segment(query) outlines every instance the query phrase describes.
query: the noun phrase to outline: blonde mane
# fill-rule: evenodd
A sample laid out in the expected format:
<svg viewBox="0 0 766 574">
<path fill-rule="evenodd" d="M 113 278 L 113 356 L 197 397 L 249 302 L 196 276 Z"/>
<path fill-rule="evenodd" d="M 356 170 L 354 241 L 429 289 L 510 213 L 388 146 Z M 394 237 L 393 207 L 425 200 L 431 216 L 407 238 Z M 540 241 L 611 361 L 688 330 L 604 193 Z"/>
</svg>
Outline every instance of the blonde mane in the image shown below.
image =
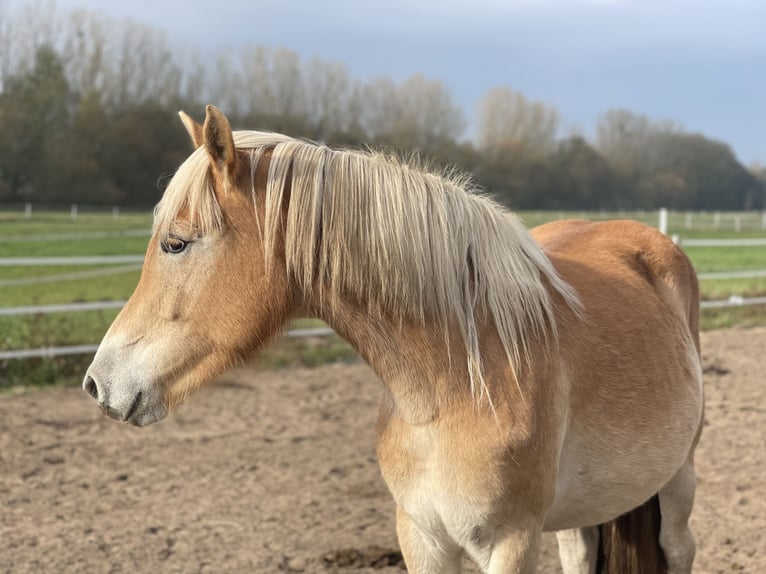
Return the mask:
<svg viewBox="0 0 766 574">
<path fill-rule="evenodd" d="M 234 146 L 249 153 L 252 197 L 255 203 L 255 169 L 265 149 L 272 149 L 266 195 L 264 228 L 259 230 L 268 261 L 272 261 L 276 232 L 282 217 L 283 193 L 290 177 L 290 196 L 285 233 L 286 268 L 306 295 L 316 288 L 366 301 L 370 311 L 423 322 L 434 321 L 447 334 L 452 326 L 458 327 L 465 345 L 472 391 L 479 399 L 486 394 L 477 331 L 477 314 L 485 314 L 493 321 L 514 372 L 529 356 L 531 336 L 546 341 L 556 337 L 556 323 L 545 281 L 575 309 L 579 304 L 574 290 L 563 281 L 517 217 L 475 191 L 467 177 L 455 173 L 438 174 L 381 153 L 338 150 L 272 133 L 234 131 Z M 220 230 L 224 220 L 211 186 L 208 156 L 203 146 L 194 151 L 174 175 L 156 211 L 155 227 L 165 233 L 181 209 L 187 209 L 202 234 Z"/>
</svg>

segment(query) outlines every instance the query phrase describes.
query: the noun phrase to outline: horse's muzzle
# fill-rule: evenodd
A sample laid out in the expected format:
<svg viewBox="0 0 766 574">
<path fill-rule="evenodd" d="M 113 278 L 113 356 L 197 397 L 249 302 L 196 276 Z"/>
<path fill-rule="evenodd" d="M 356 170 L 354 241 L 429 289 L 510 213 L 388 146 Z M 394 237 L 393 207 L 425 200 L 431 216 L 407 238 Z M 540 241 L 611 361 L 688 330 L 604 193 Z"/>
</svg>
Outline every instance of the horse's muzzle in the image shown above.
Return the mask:
<svg viewBox="0 0 766 574">
<path fill-rule="evenodd" d="M 111 418 L 137 426 L 144 426 L 160 420 L 165 416 L 166 410 L 160 402 L 149 393 L 136 389 L 122 388 L 116 393 L 113 386 L 94 376 L 89 372 L 83 380 L 83 389 L 93 398 L 97 401 L 102 412 Z"/>
</svg>

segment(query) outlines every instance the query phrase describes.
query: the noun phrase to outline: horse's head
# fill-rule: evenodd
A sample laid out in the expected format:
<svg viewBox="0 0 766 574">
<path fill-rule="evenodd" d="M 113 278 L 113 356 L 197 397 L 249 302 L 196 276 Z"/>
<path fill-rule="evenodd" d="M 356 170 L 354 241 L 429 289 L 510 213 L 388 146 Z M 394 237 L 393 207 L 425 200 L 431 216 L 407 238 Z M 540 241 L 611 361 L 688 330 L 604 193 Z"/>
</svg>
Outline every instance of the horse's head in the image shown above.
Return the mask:
<svg viewBox="0 0 766 574">
<path fill-rule="evenodd" d="M 109 416 L 141 426 L 158 421 L 196 389 L 240 359 L 248 358 L 284 325 L 292 306 L 291 290 L 284 264 L 280 264 L 280 230 L 273 231 L 274 258 L 268 266 L 260 232 L 264 220 L 263 203 L 256 198 L 266 187 L 268 150 L 260 156 L 254 178 L 251 152 L 236 149 L 229 122 L 220 111 L 209 105 L 203 127 L 182 113 L 181 117 L 197 149 L 176 172 L 157 210 L 154 231 L 147 250 L 141 277 L 133 295 L 107 332 L 82 384 Z"/>
</svg>

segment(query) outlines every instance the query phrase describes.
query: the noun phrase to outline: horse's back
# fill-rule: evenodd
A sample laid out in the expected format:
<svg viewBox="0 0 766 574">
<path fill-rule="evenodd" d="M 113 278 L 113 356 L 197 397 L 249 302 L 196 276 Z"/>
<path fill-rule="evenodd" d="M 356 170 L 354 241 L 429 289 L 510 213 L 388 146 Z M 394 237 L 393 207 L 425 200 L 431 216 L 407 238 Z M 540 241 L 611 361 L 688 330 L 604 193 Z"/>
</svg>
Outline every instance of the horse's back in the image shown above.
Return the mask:
<svg viewBox="0 0 766 574">
<path fill-rule="evenodd" d="M 687 328 L 691 333 L 699 352 L 698 322 L 699 308 L 699 291 L 696 275 L 689 259 L 668 237 L 653 228 L 634 221 L 620 220 L 593 222 L 578 220 L 563 220 L 546 224 L 533 229 L 532 234 L 555 264 L 560 274 L 577 289 L 577 284 L 592 283 L 593 278 L 601 278 L 602 289 L 611 284 L 619 289 L 599 301 L 606 311 L 624 310 L 625 298 L 620 296 L 629 292 L 641 295 L 632 299 L 631 306 L 638 306 L 645 315 L 645 319 L 650 319 L 658 301 L 677 309 L 685 315 Z M 579 291 L 588 299 L 589 293 L 581 287 Z M 627 286 L 631 287 L 630 291 L 623 291 Z"/>
<path fill-rule="evenodd" d="M 687 257 L 666 237 L 650 227 L 631 221 L 598 222 L 560 221 L 531 230 L 562 277 L 579 293 L 583 308 L 580 316 L 560 306 L 558 328 L 561 359 L 568 377 L 570 411 L 560 461 L 559 493 L 550 518 L 552 528 L 566 527 L 571 517 L 591 513 L 595 523 L 624 512 L 644 501 L 669 479 L 695 446 L 701 417 L 702 397 L 697 326 L 698 316 L 698 290 L 695 274 Z M 614 490 L 625 490 L 624 508 L 614 498 Z M 639 484 L 632 483 L 636 468 L 646 469 Z M 609 499 L 598 502 L 602 492 L 612 489 Z"/>
</svg>

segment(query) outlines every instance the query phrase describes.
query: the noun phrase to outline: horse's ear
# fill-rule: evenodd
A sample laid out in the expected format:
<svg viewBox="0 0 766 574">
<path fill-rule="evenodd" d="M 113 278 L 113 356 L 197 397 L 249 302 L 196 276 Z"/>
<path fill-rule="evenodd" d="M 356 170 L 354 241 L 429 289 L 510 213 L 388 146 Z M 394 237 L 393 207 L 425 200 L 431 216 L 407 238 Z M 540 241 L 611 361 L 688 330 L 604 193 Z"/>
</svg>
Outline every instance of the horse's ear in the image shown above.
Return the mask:
<svg viewBox="0 0 766 574">
<path fill-rule="evenodd" d="M 204 143 L 203 134 L 203 126 L 196 121 L 183 111 L 179 111 L 178 114 L 191 139 L 195 149 L 200 147 Z"/>
<path fill-rule="evenodd" d="M 219 109 L 209 104 L 206 108 L 206 117 L 203 129 L 203 136 L 204 144 L 210 156 L 214 166 L 221 170 L 230 174 L 234 172 L 235 158 L 235 149 L 232 131 L 228 119 Z"/>
</svg>

